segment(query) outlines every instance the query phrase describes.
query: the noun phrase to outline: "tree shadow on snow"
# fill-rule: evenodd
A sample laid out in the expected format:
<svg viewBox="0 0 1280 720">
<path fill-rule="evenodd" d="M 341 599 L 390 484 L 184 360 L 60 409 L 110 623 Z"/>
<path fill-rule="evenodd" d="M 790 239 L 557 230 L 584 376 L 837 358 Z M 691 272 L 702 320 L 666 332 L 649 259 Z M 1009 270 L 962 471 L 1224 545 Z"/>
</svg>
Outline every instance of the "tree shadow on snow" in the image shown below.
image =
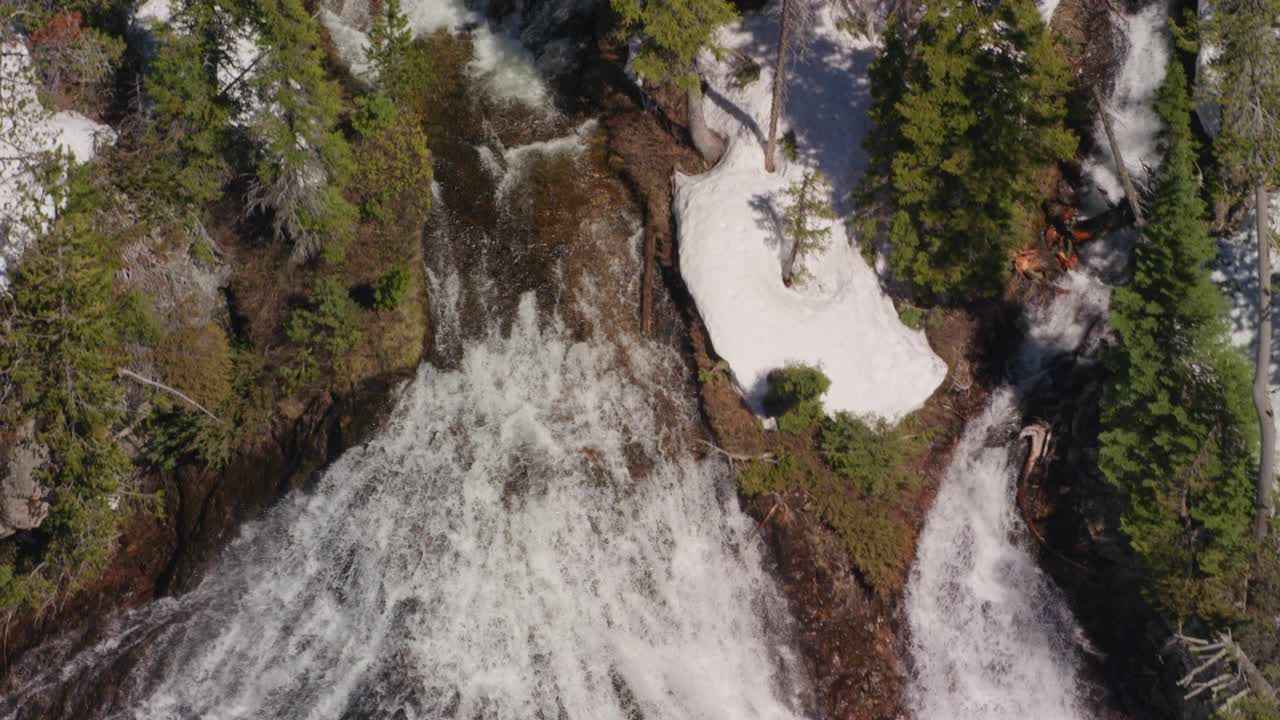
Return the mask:
<svg viewBox="0 0 1280 720">
<path fill-rule="evenodd" d="M 777 254 L 780 269 L 786 261 L 787 251 L 787 244 L 784 221 L 781 213 L 770 194 L 760 193 L 753 196 L 749 201 L 751 209 L 755 215 L 757 227 L 767 233 L 766 244 Z"/>
<path fill-rule="evenodd" d="M 868 112 L 871 102 L 867 73 L 875 54 L 874 47 L 851 47 L 836 43 L 830 37 L 812 36 L 803 54 L 791 57 L 784 90 L 784 114 L 786 125 L 796 133 L 798 162 L 823 172 L 832 184 L 832 208 L 842 216 L 853 211 L 852 192 L 867 168 L 867 157 L 861 146 L 869 125 Z M 742 49 L 765 67 L 772 68 L 776 51 L 778 27 L 776 16 L 760 15 L 749 19 L 744 26 L 752 38 Z M 731 112 L 741 120 L 742 110 L 735 107 Z M 748 127 L 759 128 L 753 121 Z"/>
</svg>

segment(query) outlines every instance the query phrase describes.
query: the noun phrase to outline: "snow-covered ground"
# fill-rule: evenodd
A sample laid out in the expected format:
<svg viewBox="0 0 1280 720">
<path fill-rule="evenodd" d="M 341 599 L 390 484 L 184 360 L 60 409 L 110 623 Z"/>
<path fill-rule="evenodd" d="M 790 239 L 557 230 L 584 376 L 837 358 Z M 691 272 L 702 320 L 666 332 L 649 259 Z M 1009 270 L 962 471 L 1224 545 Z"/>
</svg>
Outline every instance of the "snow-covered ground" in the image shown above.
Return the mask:
<svg viewBox="0 0 1280 720">
<path fill-rule="evenodd" d="M 1159 138 L 1163 125 L 1153 106 L 1157 90 L 1163 80 L 1170 57 L 1171 39 L 1167 23 L 1170 10 L 1168 0 L 1157 0 L 1134 13 L 1125 13 L 1123 23 L 1130 46 L 1108 102 L 1117 138 L 1127 167 L 1135 183 L 1143 183 L 1146 176 L 1144 166 L 1158 168 L 1161 158 Z M 1091 214 L 1102 208 L 1102 200 L 1115 204 L 1123 199 L 1123 190 L 1107 141 L 1101 119 L 1097 117 L 1094 129 L 1095 149 L 1083 164 L 1085 172 L 1093 179 L 1102 195 L 1086 199 L 1086 211 Z"/>
<path fill-rule="evenodd" d="M 53 212 L 53 199 L 35 185 L 27 159 L 39 154 L 60 149 L 69 153 L 76 162 L 88 162 L 100 144 L 114 142 L 114 133 L 108 126 L 100 124 L 75 111 L 50 112 L 39 103 L 27 48 L 20 42 L 4 44 L 0 56 L 0 106 L 5 109 L 0 114 L 0 290 L 8 285 L 7 266 L 20 256 L 30 240 L 30 233 L 21 220 L 36 214 L 47 216 Z"/>
<path fill-rule="evenodd" d="M 946 376 L 946 365 L 931 351 L 923 334 L 904 327 L 873 271 L 854 248 L 850 228 L 841 222 L 834 227 L 828 249 L 805 263 L 814 278 L 791 289 L 783 285 L 781 267 L 790 245 L 780 231 L 785 189 L 809 168 L 823 172 L 832 182 L 832 207 L 842 215 L 851 210 L 849 194 L 867 164 L 860 144 L 866 129 L 870 99 L 866 72 L 876 47 L 836 28 L 837 10 L 824 6 L 811 33 L 809 53 L 789 65 L 785 111 L 778 134 L 796 131 L 798 159 L 790 163 L 780 151 L 778 174 L 764 171 L 764 140 L 770 109 L 778 21 L 770 13 L 748 16 L 722 34 L 722 46 L 750 56 L 762 67 L 759 79 L 740 90 L 732 83 L 732 61 L 708 63 L 707 121 L 728 139 L 725 156 L 713 170 L 698 176 L 677 176 L 674 203 L 679 235 L 680 270 L 704 320 L 717 353 L 726 360 L 749 402 L 760 411 L 769 372 L 792 361 L 819 366 L 833 381 L 825 399 L 827 409 L 869 413 L 896 420 L 921 405 Z"/>
<path fill-rule="evenodd" d="M 1229 315 L 1232 343 L 1244 353 L 1250 363 L 1254 362 L 1257 344 L 1258 279 L 1257 274 L 1257 239 L 1254 231 L 1254 214 L 1250 212 L 1237 232 L 1221 240 L 1218 261 L 1212 278 L 1221 285 L 1230 305 Z M 1280 343 L 1273 342 L 1270 388 L 1273 406 L 1280 409 Z M 1280 196 L 1273 194 L 1271 198 L 1271 218 L 1273 231 L 1280 233 Z M 1275 314 L 1276 304 L 1273 297 L 1273 337 L 1280 338 L 1280 318 Z M 1280 434 L 1280 419 L 1276 430 Z M 1273 263 L 1277 253 L 1273 250 Z"/>
</svg>

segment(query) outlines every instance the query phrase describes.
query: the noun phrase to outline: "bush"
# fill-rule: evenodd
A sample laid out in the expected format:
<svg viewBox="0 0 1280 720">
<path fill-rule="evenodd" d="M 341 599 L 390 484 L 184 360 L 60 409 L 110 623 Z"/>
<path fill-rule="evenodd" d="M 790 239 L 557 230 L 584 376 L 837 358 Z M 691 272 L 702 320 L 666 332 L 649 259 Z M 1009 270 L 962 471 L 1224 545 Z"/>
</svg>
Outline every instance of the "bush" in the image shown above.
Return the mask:
<svg viewBox="0 0 1280 720">
<path fill-rule="evenodd" d="M 916 331 L 922 330 L 924 326 L 924 315 L 919 309 L 909 306 L 904 306 L 898 310 L 899 319 L 902 323 L 909 328 Z"/>
<path fill-rule="evenodd" d="M 408 267 L 402 264 L 397 264 L 376 281 L 373 290 L 373 308 L 377 310 L 390 310 L 399 306 L 410 286 L 411 278 Z"/>
<path fill-rule="evenodd" d="M 386 94 L 378 93 L 371 96 L 363 96 L 355 99 L 356 108 L 351 117 L 352 128 L 360 138 L 364 139 L 377 135 L 395 125 L 398 120 L 398 112 L 394 103 Z"/>
<path fill-rule="evenodd" d="M 353 191 L 360 200 L 362 209 L 367 216 L 380 221 L 395 217 L 398 221 L 407 218 L 415 224 L 424 220 L 430 207 L 430 185 L 432 177 L 432 165 L 425 132 L 416 122 L 401 116 L 400 122 L 362 143 L 356 151 L 357 163 L 353 179 Z"/>
<path fill-rule="evenodd" d="M 334 370 L 342 367 L 345 357 L 361 340 L 361 324 L 360 309 L 338 277 L 327 275 L 317 280 L 307 307 L 293 310 L 286 324 L 286 333 L 289 339 L 298 346 L 297 354 L 281 371 L 287 384 L 296 387 L 314 381 L 322 368 Z"/>
<path fill-rule="evenodd" d="M 837 473 L 853 482 L 866 494 L 877 497 L 893 495 L 915 480 L 907 466 L 917 449 L 910 435 L 900 428 L 896 429 L 880 418 L 864 419 L 846 412 L 837 412 L 833 418 L 823 419 L 821 426 L 821 446 L 828 462 Z"/>
<path fill-rule="evenodd" d="M 811 428 L 824 416 L 820 397 L 830 387 L 830 381 L 819 369 L 797 364 L 792 364 L 769 373 L 769 390 L 764 400 L 764 409 L 769 416 L 777 418 L 779 431 L 790 434 L 798 434 Z"/>
<path fill-rule="evenodd" d="M 884 500 L 850 491 L 847 483 L 806 455 L 801 455 L 782 449 L 776 462 L 754 461 L 743 468 L 739 476 L 741 491 L 749 497 L 775 492 L 803 491 L 811 507 L 844 543 L 851 561 L 870 588 L 885 597 L 901 589 L 914 552 L 912 527 L 896 513 L 895 508 Z"/>
<path fill-rule="evenodd" d="M 186 325 L 164 337 L 155 350 L 155 360 L 165 382 L 208 408 L 214 408 L 226 400 L 232 393 L 232 360 L 226 334 L 220 326 L 209 323 L 202 325 Z"/>
<path fill-rule="evenodd" d="M 155 346 L 161 339 L 162 331 L 154 316 L 154 308 L 149 296 L 136 288 L 117 298 L 115 314 L 117 327 L 123 339 L 149 347 Z"/>
</svg>

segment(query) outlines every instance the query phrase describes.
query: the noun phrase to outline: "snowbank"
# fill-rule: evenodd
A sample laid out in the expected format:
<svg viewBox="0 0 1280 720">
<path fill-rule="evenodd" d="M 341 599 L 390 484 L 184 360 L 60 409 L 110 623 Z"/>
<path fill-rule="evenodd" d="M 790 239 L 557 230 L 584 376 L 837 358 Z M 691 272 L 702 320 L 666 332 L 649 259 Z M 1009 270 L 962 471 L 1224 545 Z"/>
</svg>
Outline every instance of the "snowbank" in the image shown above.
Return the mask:
<svg viewBox="0 0 1280 720">
<path fill-rule="evenodd" d="M 70 111 L 51 113 L 39 103 L 30 68 L 31 62 L 26 46 L 20 42 L 5 44 L 0 52 L 0 103 L 7 111 L 0 114 L 0 174 L 0 289 L 8 285 L 7 266 L 20 256 L 30 241 L 30 233 L 22 224 L 22 219 L 36 212 L 49 216 L 54 210 L 52 198 L 37 188 L 28 163 L 21 159 L 60 149 L 69 153 L 76 162 L 82 163 L 91 160 L 99 143 L 114 143 L 114 132 L 107 126 L 93 121 L 78 112 Z"/>
<path fill-rule="evenodd" d="M 930 349 L 923 334 L 903 327 L 890 300 L 881 292 L 877 276 L 852 246 L 849 228 L 842 223 L 834 227 L 828 250 L 805 263 L 814 279 L 791 289 L 783 285 L 780 266 L 790 247 L 780 234 L 784 189 L 809 169 L 822 170 L 832 181 L 832 206 L 842 215 L 850 210 L 848 198 L 866 163 L 859 145 L 866 129 L 869 97 L 866 74 L 875 46 L 836 29 L 836 11 L 823 7 L 806 56 L 790 64 L 786 109 L 778 135 L 792 128 L 797 135 L 798 159 L 791 163 L 779 153 L 779 173 L 764 172 L 763 134 L 769 117 L 777 26 L 775 17 L 765 14 L 748 17 L 722 35 L 723 46 L 750 56 L 762 67 L 759 79 L 742 89 L 734 87 L 731 62 L 716 63 L 708 74 L 707 120 L 728 139 L 726 154 L 718 167 L 700 176 L 677 176 L 674 203 L 679 235 L 680 268 L 719 355 L 725 359 L 754 409 L 760 410 L 769 372 L 792 361 L 820 366 L 833 382 L 825 400 L 828 409 L 877 414 L 895 420 L 921 405 L 946 376 L 946 366 Z"/>
<path fill-rule="evenodd" d="M 1158 87 L 1163 81 L 1171 50 L 1171 39 L 1167 24 L 1170 8 L 1167 0 L 1160 0 L 1134 13 L 1123 16 L 1129 49 L 1108 102 L 1117 138 L 1127 167 L 1135 183 L 1142 183 L 1145 179 L 1144 165 L 1154 169 L 1161 161 L 1159 138 L 1163 125 L 1153 105 Z M 1097 117 L 1094 124 L 1095 150 L 1083 163 L 1086 174 L 1093 179 L 1103 197 L 1092 199 L 1096 202 L 1103 199 L 1112 204 L 1122 201 L 1123 190 L 1101 120 Z M 1089 207 L 1091 213 L 1101 208 Z"/>
<path fill-rule="evenodd" d="M 1242 226 L 1236 233 L 1219 241 L 1219 255 L 1213 277 L 1221 286 L 1229 302 L 1229 317 L 1232 343 L 1245 354 L 1250 364 L 1254 362 L 1257 344 L 1258 281 L 1257 274 L 1257 239 L 1254 231 L 1254 216 L 1252 212 L 1247 215 Z M 1280 408 L 1280 343 L 1273 341 L 1270 386 L 1273 406 Z M 1271 196 L 1271 217 L 1273 230 L 1280 233 L 1280 196 Z M 1277 314 L 1273 295 L 1273 337 L 1280 341 L 1280 318 Z M 1277 432 L 1280 433 L 1280 418 L 1277 418 Z"/>
</svg>

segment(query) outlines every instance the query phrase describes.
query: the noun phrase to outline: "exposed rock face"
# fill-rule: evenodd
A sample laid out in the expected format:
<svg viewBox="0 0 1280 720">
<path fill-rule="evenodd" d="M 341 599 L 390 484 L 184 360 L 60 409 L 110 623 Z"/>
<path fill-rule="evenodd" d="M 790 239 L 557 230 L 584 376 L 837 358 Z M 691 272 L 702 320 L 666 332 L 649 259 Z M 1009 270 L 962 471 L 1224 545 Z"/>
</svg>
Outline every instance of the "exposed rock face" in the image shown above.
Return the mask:
<svg viewBox="0 0 1280 720">
<path fill-rule="evenodd" d="M 14 445 L 0 452 L 0 538 L 6 538 L 21 530 L 27 530 L 39 527 L 49 512 L 49 505 L 45 498 L 47 491 L 36 481 L 36 471 L 48 460 L 47 448 L 35 441 L 33 421 L 29 421 L 20 428 Z"/>
</svg>

